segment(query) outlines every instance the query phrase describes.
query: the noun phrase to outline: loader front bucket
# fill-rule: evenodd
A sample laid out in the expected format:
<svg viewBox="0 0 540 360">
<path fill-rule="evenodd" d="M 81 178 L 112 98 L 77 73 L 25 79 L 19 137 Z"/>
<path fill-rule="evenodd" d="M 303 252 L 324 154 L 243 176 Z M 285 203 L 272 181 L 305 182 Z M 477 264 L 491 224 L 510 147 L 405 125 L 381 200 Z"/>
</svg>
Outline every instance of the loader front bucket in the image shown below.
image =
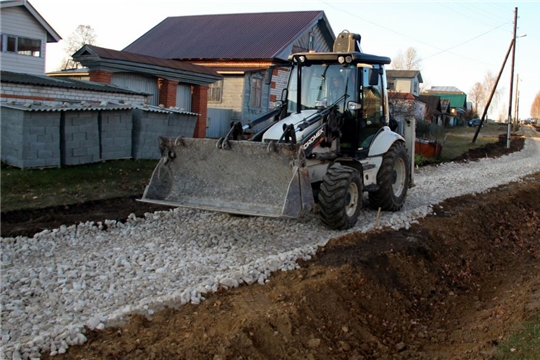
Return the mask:
<svg viewBox="0 0 540 360">
<path fill-rule="evenodd" d="M 313 195 L 303 149 L 300 145 L 278 144 L 268 144 L 243 140 L 225 142 L 222 148 L 217 147 L 218 141 L 213 139 L 173 138 L 160 137 L 160 148 L 162 156 L 140 201 L 175 206 L 246 215 L 295 218 L 306 212 L 310 212 L 313 202 Z"/>
</svg>

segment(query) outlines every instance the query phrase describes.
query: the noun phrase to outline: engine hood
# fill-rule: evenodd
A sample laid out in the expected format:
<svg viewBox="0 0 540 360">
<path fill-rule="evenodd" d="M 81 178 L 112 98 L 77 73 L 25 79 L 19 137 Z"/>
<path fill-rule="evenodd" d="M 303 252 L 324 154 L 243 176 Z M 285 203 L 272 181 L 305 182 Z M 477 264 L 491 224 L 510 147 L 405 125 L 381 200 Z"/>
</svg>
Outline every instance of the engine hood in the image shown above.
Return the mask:
<svg viewBox="0 0 540 360">
<path fill-rule="evenodd" d="M 284 125 L 288 125 L 293 124 L 295 127 L 314 114 L 317 113 L 317 109 L 311 109 L 307 110 L 304 110 L 299 113 L 293 113 L 287 117 L 281 120 L 275 124 L 263 134 L 263 142 L 267 142 L 273 140 L 278 141 L 282 135 L 284 130 Z M 319 122 L 317 122 L 303 130 L 296 133 L 297 141 L 302 142 L 303 138 L 309 135 L 319 124 Z"/>
</svg>

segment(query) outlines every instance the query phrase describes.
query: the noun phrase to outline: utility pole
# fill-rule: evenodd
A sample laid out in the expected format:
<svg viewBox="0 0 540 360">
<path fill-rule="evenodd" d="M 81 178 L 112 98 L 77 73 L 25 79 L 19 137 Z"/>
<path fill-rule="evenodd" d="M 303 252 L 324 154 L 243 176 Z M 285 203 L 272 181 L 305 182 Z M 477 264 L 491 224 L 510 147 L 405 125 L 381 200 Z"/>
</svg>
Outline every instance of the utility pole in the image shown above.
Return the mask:
<svg viewBox="0 0 540 360">
<path fill-rule="evenodd" d="M 511 131 L 511 127 L 512 109 L 513 85 L 515 57 L 516 39 L 517 33 L 516 35 L 517 29 L 517 20 L 518 8 L 516 7 L 514 11 L 514 17 L 513 40 L 512 53 L 511 72 L 510 79 L 509 102 L 508 115 L 507 138 L 507 148 L 510 148 Z"/>
</svg>

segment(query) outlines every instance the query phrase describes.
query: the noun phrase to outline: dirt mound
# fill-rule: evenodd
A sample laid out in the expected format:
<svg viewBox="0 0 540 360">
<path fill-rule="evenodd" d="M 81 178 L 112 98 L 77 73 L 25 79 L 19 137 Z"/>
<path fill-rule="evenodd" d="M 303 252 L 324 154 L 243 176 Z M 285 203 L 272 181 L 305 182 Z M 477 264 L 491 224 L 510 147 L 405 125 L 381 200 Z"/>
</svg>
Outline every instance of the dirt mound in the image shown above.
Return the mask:
<svg viewBox="0 0 540 360">
<path fill-rule="evenodd" d="M 455 159 L 455 161 L 472 160 L 489 157 L 490 158 L 502 156 L 523 149 L 525 138 L 525 136 L 511 135 L 510 147 L 507 147 L 506 141 L 507 135 L 505 134 L 499 136 L 499 141 L 494 143 L 489 143 L 477 148 L 470 150 L 459 157 Z"/>
<path fill-rule="evenodd" d="M 190 305 L 158 312 L 151 320 L 135 314 L 125 327 L 89 333 L 87 345 L 70 348 L 60 359 L 406 359 L 492 359 L 499 343 L 520 323 L 540 310 L 540 251 L 538 235 L 540 228 L 540 172 L 525 181 L 502 186 L 485 194 L 449 199 L 435 208 L 436 215 L 429 216 L 407 230 L 361 234 L 355 233 L 333 240 L 319 251 L 315 259 L 302 263 L 299 270 L 276 273 L 265 286 L 252 285 L 210 295 L 201 305 Z"/>
</svg>

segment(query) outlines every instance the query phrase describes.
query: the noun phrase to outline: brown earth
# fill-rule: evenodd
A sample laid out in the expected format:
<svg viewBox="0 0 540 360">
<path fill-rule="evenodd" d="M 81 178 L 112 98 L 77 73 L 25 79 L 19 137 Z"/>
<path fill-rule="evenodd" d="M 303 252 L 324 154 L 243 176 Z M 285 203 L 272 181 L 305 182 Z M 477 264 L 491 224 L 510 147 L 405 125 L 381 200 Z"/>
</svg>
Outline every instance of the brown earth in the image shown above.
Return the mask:
<svg viewBox="0 0 540 360">
<path fill-rule="evenodd" d="M 303 262 L 298 270 L 275 273 L 266 286 L 252 285 L 211 294 L 199 305 L 186 305 L 157 312 L 151 319 L 134 314 L 124 327 L 88 332 L 86 345 L 69 348 L 67 353 L 52 359 L 390 359 L 494 359 L 497 348 L 523 321 L 538 314 L 540 307 L 540 171 L 521 182 L 504 185 L 480 195 L 469 195 L 446 200 L 434 208 L 435 212 L 407 230 L 374 232 L 367 234 L 353 233 L 330 241 L 312 260 Z"/>
</svg>

